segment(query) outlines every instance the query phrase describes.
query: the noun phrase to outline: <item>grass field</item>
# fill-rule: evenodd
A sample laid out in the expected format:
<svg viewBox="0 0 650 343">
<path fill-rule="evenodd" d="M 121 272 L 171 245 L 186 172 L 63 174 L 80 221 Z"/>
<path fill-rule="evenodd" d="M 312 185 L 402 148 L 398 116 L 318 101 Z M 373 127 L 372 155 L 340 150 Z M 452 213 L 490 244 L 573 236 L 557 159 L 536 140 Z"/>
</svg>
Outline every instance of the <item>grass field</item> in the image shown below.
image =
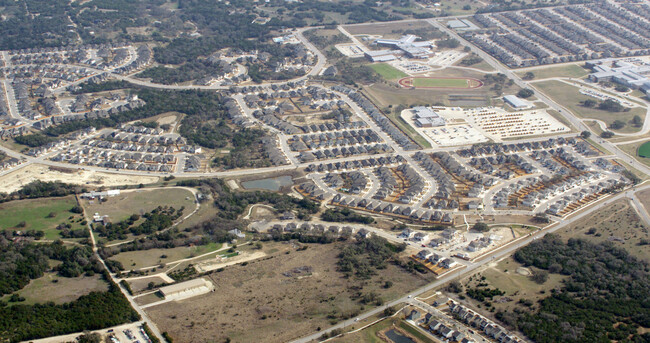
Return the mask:
<svg viewBox="0 0 650 343">
<path fill-rule="evenodd" d="M 556 77 L 569 78 L 581 78 L 588 75 L 590 71 L 578 65 L 572 64 L 567 65 L 534 69 L 518 72 L 517 75 L 521 77 L 525 74 L 530 71 L 535 75 L 535 79 L 543 79 Z"/>
<path fill-rule="evenodd" d="M 638 149 L 638 156 L 646 158 L 650 158 L 650 142 L 644 142 Z"/>
<path fill-rule="evenodd" d="M 17 304 L 30 304 L 50 302 L 54 302 L 60 304 L 75 300 L 81 296 L 89 293 L 93 291 L 106 291 L 108 287 L 107 283 L 101 280 L 99 273 L 91 277 L 86 276 L 82 276 L 74 278 L 69 278 L 57 276 L 56 273 L 48 272 L 43 276 L 33 280 L 26 286 L 22 289 L 15 292 L 26 299 L 25 301 Z M 3 300 L 7 300 L 10 295 L 5 295 Z"/>
<path fill-rule="evenodd" d="M 414 87 L 436 87 L 447 88 L 445 87 L 463 88 L 468 87 L 468 80 L 464 79 L 453 79 L 431 78 L 414 78 L 413 83 Z"/>
<path fill-rule="evenodd" d="M 616 120 L 621 120 L 628 124 L 620 130 L 614 130 L 614 132 L 620 132 L 627 133 L 638 132 L 640 128 L 634 127 L 629 123 L 635 115 L 639 115 L 641 118 L 645 118 L 646 110 L 643 108 L 633 108 L 629 111 L 625 112 L 611 112 L 602 110 L 595 108 L 589 108 L 579 105 L 582 101 L 594 98 L 581 94 L 577 87 L 558 81 L 551 81 L 534 82 L 534 86 L 561 105 L 567 108 L 580 117 L 602 120 L 609 125 Z"/>
<path fill-rule="evenodd" d="M 78 222 L 82 217 L 81 215 L 72 213 L 69 210 L 77 204 L 74 196 L 66 196 L 68 197 L 12 201 L 0 205 L 0 228 L 14 230 L 39 230 L 45 233 L 44 239 L 55 240 L 60 238 L 59 231 L 55 229 L 59 224 L 66 223 L 70 223 L 73 229 L 86 228 Z M 16 227 L 23 221 L 26 225 L 20 228 Z M 50 213 L 55 215 L 50 217 Z"/>
<path fill-rule="evenodd" d="M 206 245 L 191 247 L 179 247 L 168 249 L 155 249 L 124 252 L 111 257 L 111 260 L 115 260 L 121 262 L 125 269 L 138 269 L 146 267 L 156 266 L 163 263 L 167 263 L 204 254 L 220 249 L 222 245 L 218 243 L 211 243 Z"/>
<path fill-rule="evenodd" d="M 185 205 L 184 214 L 188 214 L 195 209 L 194 197 L 192 193 L 186 189 L 169 187 L 170 188 L 154 189 L 152 190 L 142 189 L 131 191 L 123 191 L 120 195 L 110 198 L 105 202 L 82 200 L 82 204 L 89 215 L 96 213 L 109 216 L 113 222 L 118 222 L 127 218 L 133 214 L 143 214 L 149 212 L 159 206 L 172 206 L 177 209 Z"/>
<path fill-rule="evenodd" d="M 385 79 L 388 80 L 392 80 L 401 78 L 409 76 L 407 74 L 395 68 L 388 64 L 384 63 L 380 63 L 378 64 L 374 64 L 370 65 L 371 68 Z"/>
</svg>

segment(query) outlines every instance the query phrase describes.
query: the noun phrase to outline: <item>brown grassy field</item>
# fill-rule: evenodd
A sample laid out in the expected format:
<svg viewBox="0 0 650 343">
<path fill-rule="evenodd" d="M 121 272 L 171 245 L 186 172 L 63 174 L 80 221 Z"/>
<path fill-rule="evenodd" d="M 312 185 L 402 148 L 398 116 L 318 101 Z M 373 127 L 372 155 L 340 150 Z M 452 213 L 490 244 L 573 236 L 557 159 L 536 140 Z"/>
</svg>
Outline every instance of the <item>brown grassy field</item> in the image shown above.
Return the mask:
<svg viewBox="0 0 650 343">
<path fill-rule="evenodd" d="M 208 275 L 217 288 L 215 292 L 178 302 L 165 304 L 146 309 L 158 326 L 165 328 L 175 340 L 186 342 L 222 341 L 229 337 L 233 342 L 284 342 L 316 331 L 318 327 L 325 328 L 332 324 L 326 316 L 346 314 L 350 316 L 361 310 L 361 304 L 350 296 L 358 292 L 365 293 L 375 291 L 385 300 L 393 299 L 426 283 L 431 278 L 408 273 L 391 264 L 369 280 L 345 279 L 336 269 L 337 254 L 343 243 L 323 245 L 308 245 L 307 250 L 297 251 L 293 244 L 283 243 L 264 243 L 264 250 L 268 256 L 244 265 L 227 266 L 223 271 Z M 286 276 L 282 274 L 304 265 L 312 268 L 311 274 Z M 386 280 L 391 280 L 394 285 L 386 290 L 382 287 Z"/>
<path fill-rule="evenodd" d="M 344 26 L 344 29 L 353 35 L 360 35 L 364 34 L 371 35 L 382 35 L 388 38 L 397 38 L 401 36 L 401 33 L 394 33 L 396 32 L 400 32 L 404 30 L 411 30 L 425 28 L 429 28 L 434 29 L 431 25 L 423 21 L 419 21 L 417 22 L 408 22 L 386 23 L 375 23 L 363 25 L 358 25 Z"/>
<path fill-rule="evenodd" d="M 195 209 L 194 198 L 193 194 L 185 188 L 167 188 L 150 190 L 144 189 L 129 191 L 123 191 L 120 195 L 110 198 L 105 202 L 82 200 L 82 204 L 89 215 L 96 213 L 109 216 L 113 222 L 118 222 L 127 218 L 133 214 L 143 214 L 148 212 L 159 206 L 172 206 L 177 209 L 185 205 L 184 214 L 188 214 Z"/>
<path fill-rule="evenodd" d="M 57 276 L 56 273 L 48 272 L 43 276 L 33 280 L 26 286 L 16 293 L 25 298 L 25 302 L 21 302 L 18 304 L 30 304 L 52 302 L 59 304 L 73 301 L 80 297 L 93 291 L 104 291 L 108 290 L 108 285 L 101 279 L 99 274 L 91 277 L 86 276 L 82 276 L 75 278 L 69 278 Z M 8 299 L 10 295 L 5 295 L 4 300 Z"/>
<path fill-rule="evenodd" d="M 582 238 L 597 243 L 608 241 L 612 242 L 616 246 L 623 248 L 636 257 L 650 261 L 650 249 L 646 246 L 638 245 L 641 239 L 650 239 L 650 232 L 648 226 L 644 225 L 636 213 L 627 200 L 620 200 L 594 214 L 558 232 L 563 238 Z M 639 195 L 640 200 L 648 205 L 650 193 L 646 191 Z M 589 234 L 590 229 L 595 231 Z"/>
</svg>

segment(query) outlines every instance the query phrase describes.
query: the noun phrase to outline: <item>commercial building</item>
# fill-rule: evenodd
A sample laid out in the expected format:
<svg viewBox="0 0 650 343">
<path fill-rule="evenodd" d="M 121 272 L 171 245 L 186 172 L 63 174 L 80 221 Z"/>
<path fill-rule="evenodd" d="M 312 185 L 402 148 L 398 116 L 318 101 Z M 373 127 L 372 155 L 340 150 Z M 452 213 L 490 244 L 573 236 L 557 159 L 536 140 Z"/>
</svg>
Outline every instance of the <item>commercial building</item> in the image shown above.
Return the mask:
<svg viewBox="0 0 650 343">
<path fill-rule="evenodd" d="M 194 296 L 210 292 L 214 289 L 214 285 L 209 281 L 203 278 L 199 278 L 191 280 L 171 285 L 162 287 L 159 289 L 160 293 L 164 296 L 166 300 L 172 300 L 188 298 Z"/>
<path fill-rule="evenodd" d="M 414 121 L 417 126 L 422 127 L 435 127 L 442 126 L 446 125 L 445 119 L 442 117 L 435 111 L 430 108 L 422 106 L 412 108 L 414 115 Z"/>
<path fill-rule="evenodd" d="M 393 56 L 397 53 L 405 55 L 410 58 L 426 59 L 434 55 L 433 49 L 435 46 L 432 42 L 428 41 L 414 42 L 418 38 L 414 35 L 406 35 L 397 40 L 391 39 L 376 39 L 373 44 L 380 46 L 388 47 L 394 49 Z"/>
<path fill-rule="evenodd" d="M 636 64 L 623 60 L 603 59 L 605 60 L 587 61 L 586 66 L 592 69 L 593 73 L 589 75 L 589 80 L 596 82 L 615 82 L 634 89 L 640 89 L 648 94 L 650 90 L 650 64 L 643 63 L 641 64 Z"/>
<path fill-rule="evenodd" d="M 512 107 L 516 109 L 524 109 L 529 108 L 531 107 L 530 103 L 514 95 L 507 95 L 503 97 L 504 102 L 505 102 Z"/>
</svg>

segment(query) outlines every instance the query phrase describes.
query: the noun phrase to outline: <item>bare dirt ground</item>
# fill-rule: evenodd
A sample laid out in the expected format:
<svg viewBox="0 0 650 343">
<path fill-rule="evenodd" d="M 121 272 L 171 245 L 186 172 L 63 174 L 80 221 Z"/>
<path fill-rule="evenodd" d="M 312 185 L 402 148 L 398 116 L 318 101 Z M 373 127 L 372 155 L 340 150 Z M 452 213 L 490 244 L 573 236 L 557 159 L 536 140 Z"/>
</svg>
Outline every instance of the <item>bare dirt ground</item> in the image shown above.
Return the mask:
<svg viewBox="0 0 650 343">
<path fill-rule="evenodd" d="M 360 311 L 362 306 L 358 300 L 352 300 L 351 296 L 360 293 L 376 292 L 385 300 L 393 299 L 428 282 L 433 277 L 407 273 L 398 267 L 390 265 L 369 280 L 345 279 L 336 269 L 337 254 L 343 243 L 321 245 L 309 244 L 306 250 L 298 250 L 296 245 L 286 243 L 264 243 L 263 250 L 268 256 L 248 263 L 226 267 L 222 272 L 214 272 L 208 275 L 216 287 L 215 292 L 182 301 L 163 304 L 146 310 L 159 327 L 164 327 L 175 340 L 185 342 L 205 342 L 222 341 L 229 337 L 234 342 L 285 342 L 330 325 L 329 314 L 339 318 L 344 315 L 350 317 Z M 387 289 L 382 287 L 386 280 L 392 280 L 393 286 Z M 310 271 L 295 272 L 299 267 L 308 267 Z"/>
<path fill-rule="evenodd" d="M 66 183 L 80 185 L 87 185 L 111 187 L 121 185 L 148 184 L 157 182 L 160 177 L 148 176 L 139 176 L 112 174 L 85 170 L 76 170 L 69 173 L 50 169 L 50 167 L 43 165 L 30 165 L 0 177 L 0 192 L 5 192 L 9 193 L 17 190 L 29 183 L 36 180 L 45 181 L 60 181 Z"/>
</svg>

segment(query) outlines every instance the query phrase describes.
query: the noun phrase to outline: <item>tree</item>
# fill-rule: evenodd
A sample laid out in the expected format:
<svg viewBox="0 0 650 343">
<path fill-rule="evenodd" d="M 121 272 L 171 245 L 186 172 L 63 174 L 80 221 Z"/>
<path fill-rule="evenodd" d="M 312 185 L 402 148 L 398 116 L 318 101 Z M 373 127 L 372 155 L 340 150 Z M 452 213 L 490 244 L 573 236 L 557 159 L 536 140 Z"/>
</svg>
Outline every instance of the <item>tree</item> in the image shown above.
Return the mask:
<svg viewBox="0 0 650 343">
<path fill-rule="evenodd" d="M 470 11 L 471 10 L 471 6 L 468 4 L 464 6 L 463 7 L 462 9 L 466 11 Z"/>
<path fill-rule="evenodd" d="M 587 99 L 582 102 L 582 106 L 592 108 L 596 106 L 598 102 L 592 99 Z"/>
<path fill-rule="evenodd" d="M 599 109 L 612 112 L 620 112 L 625 110 L 625 108 L 617 101 L 611 99 L 607 99 L 599 104 L 598 107 Z"/>
<path fill-rule="evenodd" d="M 531 80 L 535 78 L 535 74 L 532 72 L 526 72 L 522 78 L 525 80 Z"/>
<path fill-rule="evenodd" d="M 548 279 L 548 275 L 549 273 L 545 270 L 533 270 L 531 277 L 530 276 L 531 280 L 539 284 L 544 284 Z"/>
<path fill-rule="evenodd" d="M 619 92 L 628 92 L 629 90 L 629 88 L 627 86 L 621 85 L 620 84 L 615 86 L 615 90 Z"/>
<path fill-rule="evenodd" d="M 624 121 L 619 120 L 615 120 L 610 126 L 611 129 L 615 129 L 616 130 L 621 129 L 626 125 Z"/>
<path fill-rule="evenodd" d="M 523 98 L 527 98 L 531 97 L 534 93 L 534 91 L 530 89 L 526 88 L 521 90 L 517 93 L 517 95 L 518 97 Z"/>
<path fill-rule="evenodd" d="M 603 138 L 610 138 L 614 136 L 614 133 L 611 131 L 605 131 L 600 134 L 600 136 Z"/>
<path fill-rule="evenodd" d="M 101 341 L 101 335 L 97 333 L 83 332 L 85 333 L 80 336 L 76 337 L 76 342 L 81 343 L 100 343 Z"/>
<path fill-rule="evenodd" d="M 485 232 L 489 231 L 489 227 L 486 223 L 482 222 L 477 222 L 472 226 L 472 230 L 479 232 Z"/>
<path fill-rule="evenodd" d="M 533 218 L 534 220 L 535 221 L 539 223 L 549 223 L 550 221 L 550 220 L 547 214 L 542 212 L 538 212 L 540 213 L 536 213 Z"/>
<path fill-rule="evenodd" d="M 583 139 L 587 139 L 590 138 L 591 134 L 591 132 L 586 130 L 584 131 L 582 131 L 580 135 Z"/>
<path fill-rule="evenodd" d="M 635 115 L 632 120 L 632 124 L 636 127 L 641 127 L 643 123 L 643 122 L 642 118 L 638 115 Z"/>
</svg>

